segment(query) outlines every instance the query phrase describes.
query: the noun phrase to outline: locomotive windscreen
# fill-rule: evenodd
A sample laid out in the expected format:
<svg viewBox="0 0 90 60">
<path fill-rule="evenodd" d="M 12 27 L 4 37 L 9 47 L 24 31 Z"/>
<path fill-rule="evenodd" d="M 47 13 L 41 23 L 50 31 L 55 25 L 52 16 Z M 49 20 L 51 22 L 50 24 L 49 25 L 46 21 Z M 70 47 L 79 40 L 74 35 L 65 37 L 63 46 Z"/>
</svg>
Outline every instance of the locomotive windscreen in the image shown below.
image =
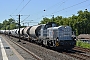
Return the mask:
<svg viewBox="0 0 90 60">
<path fill-rule="evenodd" d="M 50 27 L 57 27 L 58 25 L 54 22 L 48 22 L 46 25 L 46 29 Z"/>
</svg>

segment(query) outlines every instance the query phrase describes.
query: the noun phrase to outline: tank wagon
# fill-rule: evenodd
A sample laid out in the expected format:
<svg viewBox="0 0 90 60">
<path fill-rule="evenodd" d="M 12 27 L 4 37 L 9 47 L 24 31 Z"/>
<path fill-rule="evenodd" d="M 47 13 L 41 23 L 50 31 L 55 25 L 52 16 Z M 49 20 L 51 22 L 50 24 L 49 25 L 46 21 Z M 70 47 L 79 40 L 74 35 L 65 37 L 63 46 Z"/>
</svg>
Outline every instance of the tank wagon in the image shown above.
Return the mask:
<svg viewBox="0 0 90 60">
<path fill-rule="evenodd" d="M 0 34 L 3 34 L 5 30 L 0 30 Z"/>
<path fill-rule="evenodd" d="M 24 28 L 20 28 L 20 33 L 20 37 L 23 38 L 23 32 Z M 17 31 L 19 32 L 19 30 Z M 18 34 L 19 34 L 19 33 L 18 33 Z"/>
<path fill-rule="evenodd" d="M 24 40 L 25 39 L 29 39 L 27 40 L 31 39 L 29 37 L 29 31 L 32 26 L 28 26 L 24 28 L 22 32 Z"/>
<path fill-rule="evenodd" d="M 12 29 L 14 30 L 10 30 L 11 34 L 11 36 L 16 36 L 16 33 L 17 29 Z"/>
</svg>

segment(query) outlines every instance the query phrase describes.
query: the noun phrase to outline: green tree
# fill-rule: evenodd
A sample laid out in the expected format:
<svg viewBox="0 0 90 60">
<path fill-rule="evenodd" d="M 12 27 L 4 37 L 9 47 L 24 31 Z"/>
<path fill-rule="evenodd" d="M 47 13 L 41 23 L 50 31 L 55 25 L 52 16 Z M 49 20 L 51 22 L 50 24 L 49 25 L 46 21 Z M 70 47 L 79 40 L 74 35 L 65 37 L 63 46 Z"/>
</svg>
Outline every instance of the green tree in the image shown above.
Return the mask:
<svg viewBox="0 0 90 60">
<path fill-rule="evenodd" d="M 1 30 L 3 25 L 2 24 L 1 22 L 0 24 L 0 30 Z"/>
<path fill-rule="evenodd" d="M 89 29 L 90 25 L 90 22 L 89 24 L 90 20 L 90 12 L 86 10 L 84 11 L 81 10 L 76 13 L 79 15 L 73 15 L 70 17 L 65 18 L 67 17 L 58 16 L 53 18 L 52 18 L 45 18 L 47 17 L 43 18 L 43 20 L 39 23 L 41 24 L 45 23 L 44 24 L 48 22 L 51 22 L 52 20 L 53 19 L 53 22 L 55 22 L 59 25 L 68 25 L 72 27 L 72 30 L 76 32 L 76 35 L 83 34 L 90 34 L 90 30 L 89 32 L 90 28 Z"/>
<path fill-rule="evenodd" d="M 7 20 L 4 20 L 2 24 L 0 25 L 1 29 L 6 30 L 18 28 L 17 24 L 14 19 L 11 18 Z"/>
<path fill-rule="evenodd" d="M 42 18 L 44 19 L 40 21 L 40 24 L 45 24 L 52 21 L 51 20 L 51 19 L 44 17 L 46 18 Z"/>
</svg>

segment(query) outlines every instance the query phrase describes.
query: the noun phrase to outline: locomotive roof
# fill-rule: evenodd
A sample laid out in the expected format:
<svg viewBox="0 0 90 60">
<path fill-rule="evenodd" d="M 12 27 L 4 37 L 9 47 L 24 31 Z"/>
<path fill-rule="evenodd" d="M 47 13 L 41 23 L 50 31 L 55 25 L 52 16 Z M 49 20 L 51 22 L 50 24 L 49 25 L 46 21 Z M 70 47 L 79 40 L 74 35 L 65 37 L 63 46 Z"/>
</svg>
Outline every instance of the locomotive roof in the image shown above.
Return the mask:
<svg viewBox="0 0 90 60">
<path fill-rule="evenodd" d="M 58 26 L 55 22 L 48 22 L 46 25 L 56 24 Z"/>
<path fill-rule="evenodd" d="M 50 28 L 54 29 L 57 29 L 63 27 L 67 27 L 72 28 L 69 26 L 60 26 L 56 27 L 51 27 L 47 29 L 52 29 Z"/>
</svg>

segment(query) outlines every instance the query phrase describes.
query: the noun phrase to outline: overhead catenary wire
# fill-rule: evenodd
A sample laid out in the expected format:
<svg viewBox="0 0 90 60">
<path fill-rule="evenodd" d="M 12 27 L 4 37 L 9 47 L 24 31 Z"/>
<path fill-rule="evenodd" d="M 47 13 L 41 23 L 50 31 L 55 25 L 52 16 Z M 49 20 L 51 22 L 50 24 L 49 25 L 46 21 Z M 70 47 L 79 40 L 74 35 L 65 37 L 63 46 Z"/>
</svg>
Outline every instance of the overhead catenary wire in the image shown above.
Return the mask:
<svg viewBox="0 0 90 60">
<path fill-rule="evenodd" d="M 18 14 L 20 14 L 20 11 L 21 13 L 23 9 L 28 5 L 31 0 L 30 0 L 26 3 L 25 7 L 24 5 L 23 7 L 19 12 Z"/>
<path fill-rule="evenodd" d="M 29 14 L 25 19 L 20 22 L 22 23 L 29 17 L 31 16 Z"/>
<path fill-rule="evenodd" d="M 47 9 L 43 10 L 43 12 L 46 11 L 53 9 L 53 7 L 59 6 L 59 7 L 62 6 L 68 0 L 62 1 L 62 2 L 61 1 L 52 5 L 53 5 L 47 8 Z M 39 19 L 44 16 L 39 17 L 35 19 Z M 35 15 L 40 14 L 41 11 Z M 45 15 L 45 16 L 48 16 L 48 15 Z M 61 2 L 61 3 L 60 2 Z M 60 4 L 60 5 L 59 5 Z"/>
<path fill-rule="evenodd" d="M 83 1 L 79 3 L 73 5 L 62 9 L 58 11 L 52 13 L 52 14 L 57 13 L 64 10 L 68 9 L 81 4 L 86 2 L 90 0 L 86 0 L 84 1 Z"/>
<path fill-rule="evenodd" d="M 19 12 L 17 15 L 19 15 L 22 10 L 28 5 L 31 0 L 29 0 L 23 7 Z M 17 11 L 17 10 L 23 2 L 24 0 L 20 3 L 20 4 L 12 14 L 16 11 Z M 27 15 L 29 16 L 27 17 L 22 21 L 20 23 L 24 21 L 31 15 Z M 11 14 L 10 16 L 14 19 Z M 24 14 L 23 16 L 25 16 Z M 16 16 L 16 15 L 15 14 L 15 16 Z"/>
<path fill-rule="evenodd" d="M 11 14 L 10 16 L 14 19 Z"/>
<path fill-rule="evenodd" d="M 53 9 L 53 8 L 59 6 L 60 8 L 60 6 L 66 2 L 67 0 L 64 1 L 64 0 L 61 2 L 61 1 L 51 6 L 44 10 L 47 11 Z M 60 4 L 61 5 L 59 5 L 59 4 Z"/>
<path fill-rule="evenodd" d="M 15 18 L 11 16 L 15 16 L 17 15 L 13 15 L 19 8 L 22 4 L 24 1 L 25 0 L 22 0 L 20 4 L 18 6 L 13 12 L 10 16 L 15 20 Z"/>
<path fill-rule="evenodd" d="M 53 12 L 49 14 L 45 15 L 43 16 L 48 16 L 54 15 L 56 13 L 66 10 L 75 6 L 77 6 L 81 4 L 86 2 L 87 1 L 89 0 L 85 0 L 83 1 L 78 3 L 68 7 L 66 7 L 57 11 Z M 59 6 L 59 7 L 63 5 L 65 2 L 64 0 Z M 44 17 L 42 16 L 39 18 L 39 16 L 37 19 L 42 19 L 41 18 Z M 46 9 L 47 12 L 49 9 Z M 53 6 L 55 5 L 51 6 L 51 7 L 55 7 Z M 37 20 L 35 19 L 33 19 L 31 20 Z M 23 9 L 25 8 L 24 6 Z M 30 1 L 32 0 L 28 0 Z M 31 14 L 30 16 L 32 16 Z M 27 5 L 27 4 L 26 3 L 26 5 Z M 21 11 L 22 11 L 22 10 L 21 9 Z M 43 10 L 42 9 L 42 11 L 43 11 Z M 42 12 L 41 11 L 41 13 L 42 13 Z M 40 13 L 39 12 L 39 14 L 40 14 Z M 26 19 L 27 19 L 27 18 L 26 17 Z M 24 20 L 25 22 L 25 19 Z"/>
<path fill-rule="evenodd" d="M 54 12 L 50 14 L 44 16 L 49 16 L 54 14 L 65 10 L 73 7 L 79 5 L 88 1 L 90 0 L 85 0 L 83 1 L 78 3 L 68 7 L 62 9 Z"/>
<path fill-rule="evenodd" d="M 16 11 L 12 11 L 14 12 L 10 15 L 13 15 L 19 8 L 22 4 L 24 0 L 22 1 L 21 2 L 15 10 Z"/>
<path fill-rule="evenodd" d="M 43 15 L 45 16 L 49 16 L 54 15 L 54 14 L 65 10 L 73 7 L 79 5 L 88 1 L 90 0 L 85 0 L 83 1 L 78 3 L 68 7 L 62 9 L 51 13 L 52 14 Z M 41 16 L 42 19 L 43 16 Z M 40 19 L 40 18 L 36 18 L 39 19 Z"/>
<path fill-rule="evenodd" d="M 31 0 L 29 0 L 25 5 L 24 7 L 23 5 L 23 7 L 20 11 L 18 14 L 20 14 L 20 12 L 22 12 L 23 9 L 28 5 Z M 27 15 L 29 16 L 27 17 L 22 21 L 20 23 L 24 22 L 26 19 L 31 15 Z"/>
<path fill-rule="evenodd" d="M 20 14 L 21 11 L 28 5 L 29 2 L 32 1 L 30 0 L 27 3 L 25 6 L 23 6 L 23 7 L 18 14 Z M 51 7 L 55 6 L 61 3 L 58 2 L 59 3 L 52 6 Z M 25 21 L 29 16 L 22 21 L 21 22 Z M 64 3 L 64 1 L 62 3 Z M 24 1 L 24 0 L 23 0 Z M 60 1 L 61 2 L 61 1 Z M 17 9 L 16 9 L 17 10 Z M 49 10 L 49 9 L 48 9 Z M 39 13 L 40 14 L 40 13 Z"/>
<path fill-rule="evenodd" d="M 69 0 L 66 0 L 62 2 L 57 9 L 54 10 L 56 10 L 68 1 Z"/>
</svg>

